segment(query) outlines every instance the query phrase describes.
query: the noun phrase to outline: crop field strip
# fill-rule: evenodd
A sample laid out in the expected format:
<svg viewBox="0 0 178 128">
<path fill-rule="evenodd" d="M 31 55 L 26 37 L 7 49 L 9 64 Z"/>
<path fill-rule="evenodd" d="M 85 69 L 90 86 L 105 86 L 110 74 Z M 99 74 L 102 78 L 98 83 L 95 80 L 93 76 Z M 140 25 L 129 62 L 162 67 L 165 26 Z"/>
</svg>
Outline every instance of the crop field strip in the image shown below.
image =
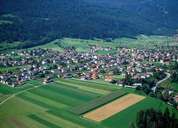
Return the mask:
<svg viewBox="0 0 178 128">
<path fill-rule="evenodd" d="M 81 117 L 68 111 L 62 111 L 51 110 L 47 111 L 47 112 L 58 117 L 60 117 L 66 120 L 68 120 L 76 124 L 79 124 L 83 126 L 83 127 L 90 128 L 103 128 L 107 127 L 101 124 L 99 124 L 89 120 L 84 119 L 86 118 L 81 118 Z"/>
<path fill-rule="evenodd" d="M 72 112 L 78 115 L 81 115 L 90 111 L 97 108 L 110 102 L 126 94 L 126 93 L 119 90 L 117 91 L 115 91 L 105 96 L 103 96 L 88 102 L 86 104 L 80 105 L 71 109 L 71 113 Z"/>
<path fill-rule="evenodd" d="M 131 113 L 131 116 L 134 120 L 136 116 L 135 113 L 141 109 L 145 108 L 144 105 L 147 107 L 152 106 L 156 106 L 156 105 L 160 107 L 156 101 L 153 105 L 149 103 L 154 99 L 148 101 L 147 98 L 140 102 L 118 113 L 99 123 L 84 118 L 79 115 L 72 113 L 70 109 L 78 107 L 81 105 L 85 105 L 97 99 L 108 95 L 115 90 L 122 93 L 126 91 L 122 89 L 118 90 L 103 83 L 101 85 L 98 83 L 85 81 L 75 80 L 70 80 L 69 79 L 71 85 L 67 85 L 66 83 L 68 80 L 64 80 L 64 83 L 60 83 L 56 82 L 32 90 L 28 90 L 28 91 L 16 96 L 1 107 L 0 106 L 0 111 L 1 111 L 0 115 L 5 115 L 5 119 L 0 117 L 0 127 L 4 128 L 9 127 L 9 128 L 13 127 L 17 128 L 18 126 L 14 125 L 14 123 L 18 123 L 17 125 L 21 122 L 25 124 L 29 128 L 47 128 L 52 127 L 61 128 L 59 127 L 65 128 L 69 128 L 67 127 L 74 128 L 118 128 L 115 126 L 120 126 L 124 128 L 128 127 L 127 125 L 130 120 L 128 119 L 124 119 L 124 122 L 122 121 L 125 116 L 121 116 L 127 113 L 126 116 L 127 118 L 128 113 Z M 90 88 L 107 91 L 107 93 L 96 92 L 80 89 L 87 86 Z M 17 122 L 8 122 L 8 119 L 14 116 Z M 41 83 L 35 80 L 33 86 L 41 85 Z M 103 104 L 105 105 L 115 100 L 113 100 Z M 74 86 L 71 86 L 73 81 L 75 82 Z M 37 117 L 32 117 L 32 115 Z M 30 82 L 27 84 L 31 84 Z M 13 104 L 13 108 L 11 107 Z M 99 106 L 100 107 L 103 105 Z"/>
<path fill-rule="evenodd" d="M 131 106 L 139 102 L 145 98 L 144 96 L 141 96 L 133 94 L 130 94 L 126 95 L 111 102 L 101 107 L 87 113 L 83 115 L 85 118 L 93 120 L 99 122 L 104 120 L 121 111 L 126 109 Z"/>
<path fill-rule="evenodd" d="M 53 83 L 52 86 L 47 86 L 47 89 L 55 92 L 60 92 L 61 94 L 70 95 L 71 97 L 75 97 L 85 101 L 86 100 L 90 100 L 97 97 L 97 96 L 101 96 L 100 95 L 92 93 L 87 91 L 83 91 L 77 88 L 72 88 L 62 84 L 59 84 Z"/>
<path fill-rule="evenodd" d="M 42 113 L 37 115 L 33 114 L 28 115 L 31 116 L 33 116 L 31 115 L 38 117 L 40 119 L 50 123 L 51 124 L 53 124 L 60 127 L 64 128 L 68 128 L 72 127 L 77 128 L 83 128 L 85 127 L 79 124 L 74 123 L 69 120 L 67 120 L 61 117 L 48 113 Z M 38 122 L 38 120 L 35 120 L 34 118 L 34 120 Z M 41 123 L 40 121 L 39 123 Z"/>
<path fill-rule="evenodd" d="M 14 124 L 13 123 L 15 122 L 12 122 L 8 119 L 14 118 L 19 122 L 25 123 L 25 125 L 29 123 L 22 120 L 25 118 L 26 114 L 30 112 L 30 113 L 33 112 L 33 113 L 36 112 L 40 112 L 48 110 L 41 107 L 31 103 L 27 101 L 17 97 L 15 97 L 2 106 L 0 108 L 1 113 L 0 114 L 0 126 L 1 128 L 6 127 L 11 128 L 12 125 L 12 128 L 16 128 Z M 32 127 L 28 125 L 28 128 L 36 128 L 35 126 L 33 127 Z M 33 125 L 36 124 L 36 126 L 39 126 L 37 123 L 33 123 Z M 44 128 L 46 127 L 42 127 L 40 128 Z M 18 126 L 17 128 L 19 128 Z M 7 110 L 9 111 L 6 111 Z"/>
<path fill-rule="evenodd" d="M 52 105 L 45 101 L 46 100 L 42 101 L 41 101 L 38 99 L 33 98 L 25 95 L 21 95 L 20 98 L 30 103 L 38 106 L 43 108 L 47 110 L 50 109 L 60 109 L 64 107 L 65 106 L 66 108 L 66 105 L 63 105 L 61 106 L 62 105 L 56 106 L 54 104 Z"/>
<path fill-rule="evenodd" d="M 14 126 L 20 128 L 27 128 L 26 124 L 20 120 L 19 120 L 15 118 L 10 118 L 8 122 L 9 123 L 14 127 Z"/>
<path fill-rule="evenodd" d="M 67 85 L 65 86 L 70 86 L 75 87 L 81 90 L 88 91 L 94 93 L 98 93 L 104 95 L 108 94 L 112 91 L 116 90 L 116 88 L 112 87 L 107 86 L 109 85 L 100 84 L 93 82 L 89 83 L 88 81 L 84 81 L 72 79 L 73 80 L 61 80 L 57 81 L 57 83 Z"/>
<path fill-rule="evenodd" d="M 49 121 L 42 119 L 39 117 L 35 115 L 29 115 L 28 117 L 38 122 L 39 123 L 40 123 L 50 128 L 62 128 L 54 124 L 49 122 Z"/>
<path fill-rule="evenodd" d="M 35 94 L 49 99 L 69 106 L 73 106 L 86 102 L 84 101 L 83 101 L 74 97 L 71 97 L 67 95 L 60 94 L 60 92 L 54 92 L 45 88 L 41 88 L 41 89 L 34 90 L 30 91 L 30 92 Z"/>
<path fill-rule="evenodd" d="M 22 116 L 20 119 L 19 117 L 15 118 L 17 121 L 25 124 L 25 127 L 21 127 L 24 128 L 48 128 L 48 127 L 40 123 L 35 121 L 27 116 Z M 13 122 L 9 122 L 8 126 L 9 124 L 13 126 L 11 127 L 7 127 L 9 128 L 21 128 L 17 126 L 15 127 L 15 126 Z"/>
<path fill-rule="evenodd" d="M 69 83 L 65 82 L 58 81 L 57 83 L 61 84 L 65 84 L 67 86 L 75 87 L 79 89 L 84 91 L 88 91 L 93 93 L 97 93 L 101 95 L 109 94 L 111 92 L 109 91 L 103 90 L 91 87 L 83 86 L 76 84 Z"/>
<path fill-rule="evenodd" d="M 25 116 L 20 120 L 29 124 L 28 125 L 29 127 L 27 128 L 50 128 L 45 125 L 36 121 L 33 119 L 29 117 L 29 114 L 28 116 Z"/>
<path fill-rule="evenodd" d="M 70 88 L 64 89 L 65 85 L 63 88 L 61 84 L 60 86 L 46 86 L 42 88 L 34 90 L 30 90 L 27 94 L 27 92 L 23 94 L 19 95 L 19 97 L 21 97 L 23 99 L 30 100 L 28 101 L 33 102 L 37 104 L 44 104 L 43 101 L 53 104 L 53 105 L 56 104 L 55 106 L 71 106 L 76 105 L 72 103 L 72 101 L 76 103 L 78 102 L 81 103 L 91 100 L 99 96 L 97 95 L 89 94 L 87 91 L 86 93 L 83 91 L 77 92 L 80 91 L 76 89 L 75 92 L 73 88 Z M 42 105 L 45 106 L 47 105 Z"/>
<path fill-rule="evenodd" d="M 10 96 L 6 94 L 7 95 L 3 94 L 0 93 L 0 103 L 4 100 Z"/>
<path fill-rule="evenodd" d="M 52 84 L 54 85 L 45 86 L 41 88 L 33 90 L 31 90 L 22 94 L 17 97 L 19 97 L 26 101 L 44 108 L 48 109 L 49 112 L 43 116 L 39 116 L 38 114 L 38 119 L 39 117 L 42 121 L 46 120 L 43 118 L 45 117 L 47 121 L 48 121 L 50 125 L 56 125 L 53 120 L 49 122 L 49 118 L 46 118 L 46 116 L 52 115 L 57 116 L 51 112 L 49 111 L 55 111 L 59 113 L 61 113 L 61 111 L 66 111 L 61 109 L 62 108 L 68 106 L 64 104 L 63 103 L 61 108 L 61 102 L 54 101 L 54 100 L 48 97 L 50 95 L 49 92 L 47 94 L 46 90 L 49 91 L 56 93 L 59 93 L 64 90 L 64 92 L 66 91 L 65 95 L 71 95 L 71 96 L 69 97 L 74 97 L 79 98 L 83 96 L 84 96 L 84 99 L 82 100 L 90 100 L 95 98 L 99 96 L 101 95 L 99 95 L 94 93 L 86 92 L 88 91 L 79 90 L 76 88 L 72 88 L 64 85 L 58 84 Z M 69 122 L 73 122 L 72 126 L 77 125 L 75 124 L 81 125 L 80 121 L 81 122 L 82 121 L 86 123 L 84 124 L 88 124 L 88 121 L 85 120 L 78 117 L 79 122 L 74 122 L 70 120 L 67 121 Z M 91 123 L 90 126 L 92 126 L 94 128 L 96 124 Z M 59 118 L 55 120 L 59 120 L 60 118 L 64 119 L 62 117 L 58 116 L 56 117 Z M 86 127 L 86 125 L 82 125 L 83 126 L 80 126 L 82 128 Z M 73 116 L 73 118 L 76 118 L 78 116 Z M 53 104 L 51 105 L 48 104 L 49 102 Z M 70 92 L 74 93 L 72 95 L 69 92 Z M 85 98 L 87 96 L 90 98 Z M 79 128 L 80 127 L 78 125 L 77 128 Z M 41 90 L 45 90 L 46 91 L 41 91 Z M 42 92 L 45 92 L 43 95 Z M 72 115 L 71 113 L 70 116 Z M 44 95 L 45 93 L 45 97 Z M 58 105 L 59 103 L 59 107 Z M 61 121 L 63 122 L 65 121 Z M 42 125 L 44 125 L 43 123 Z M 79 91 L 81 92 L 78 92 Z M 75 94 L 77 95 L 74 95 Z"/>
<path fill-rule="evenodd" d="M 116 86 L 110 84 L 100 83 L 93 81 L 86 80 L 82 81 L 84 80 L 74 79 L 60 79 L 60 81 L 71 83 L 80 85 L 85 86 L 87 86 L 100 89 L 109 91 L 113 91 L 117 89 L 117 87 L 114 87 Z M 112 86 L 107 86 L 110 85 Z"/>
<path fill-rule="evenodd" d="M 57 102 L 47 96 L 50 95 L 50 94 L 45 91 L 44 91 L 46 96 L 44 98 L 44 94 L 42 97 L 41 90 L 45 90 L 50 91 L 56 93 L 60 93 L 60 91 L 64 89 L 64 91 L 70 91 L 68 92 L 72 91 L 73 95 L 72 93 L 71 97 L 74 97 L 73 93 L 77 94 L 76 97 L 79 98 L 78 95 L 81 96 L 86 95 L 84 96 L 89 96 L 90 98 L 86 100 L 91 100 L 89 99 L 93 98 L 93 99 L 99 96 L 98 94 L 86 92 L 82 90 L 81 89 L 79 94 L 78 91 L 80 91 L 76 88 L 67 87 L 63 85 L 59 84 L 55 85 L 55 84 L 51 86 L 43 86 L 43 87 L 38 89 L 32 90 L 29 91 L 19 95 L 18 97 L 21 98 L 27 102 L 30 102 L 32 104 L 39 105 L 37 106 L 43 107 L 47 109 L 49 110 L 47 111 L 57 111 L 59 112 L 63 110 L 61 108 L 60 110 L 61 104 L 60 106 L 61 102 Z M 64 107 L 68 105 L 62 104 L 62 107 Z M 47 103 L 51 102 L 53 104 L 51 105 L 50 103 L 50 105 Z M 50 125 L 53 125 L 53 122 L 50 122 Z M 46 113 L 45 116 L 43 116 L 42 120 L 44 120 L 43 118 L 47 115 Z M 75 123 L 79 125 L 81 123 L 77 122 L 79 123 Z M 69 93 L 65 94 L 67 95 L 71 94 Z M 40 116 L 37 118 L 41 118 Z M 58 119 L 60 118 L 62 117 L 58 117 Z M 54 115 L 55 114 L 50 114 L 52 115 Z M 59 105 L 59 106 L 56 105 L 60 104 Z M 87 120 L 86 123 L 88 123 Z M 39 92 L 40 90 L 40 94 Z M 85 100 L 87 99 L 83 99 Z M 47 113 L 49 114 L 51 113 Z"/>
<path fill-rule="evenodd" d="M 53 109 L 53 110 L 56 108 L 49 108 L 45 110 L 44 108 L 44 110 L 40 112 L 40 111 L 42 109 L 38 108 L 39 110 L 36 110 L 39 112 L 37 112 L 39 116 L 39 119 L 40 117 L 43 121 L 44 119 L 43 123 L 44 123 L 45 119 L 47 123 L 48 122 L 49 122 L 51 126 L 55 126 L 56 124 L 55 125 L 56 121 L 54 119 L 56 118 L 51 114 L 47 114 L 46 111 L 49 109 Z M 25 105 L 27 102 L 28 106 L 32 107 L 33 106 L 37 106 L 35 104 L 31 103 L 26 100 L 24 101 Z M 38 125 L 42 122 L 38 122 L 32 119 L 30 119 L 32 121 L 30 121 L 33 125 L 35 122 L 35 125 L 40 126 Z M 46 127 L 46 123 L 45 125 L 43 124 L 40 125 L 43 125 L 39 128 L 49 128 L 50 127 Z M 20 117 L 22 118 L 18 119 L 18 123 L 19 122 L 23 121 L 24 117 Z M 28 118 L 26 118 L 27 123 L 26 121 L 25 124 L 28 124 L 29 123 L 29 118 L 27 115 Z M 34 128 L 32 127 L 28 125 L 28 128 Z M 65 121 L 63 120 L 59 123 L 63 122 Z M 11 121 L 11 123 L 14 127 L 15 125 L 16 124 L 13 125 Z M 62 111 L 58 109 L 58 110 L 55 111 Z M 59 122 L 59 118 L 56 119 L 58 119 L 58 123 Z M 17 128 L 20 128 L 18 125 Z M 36 128 L 38 128 L 38 127 L 33 126 Z M 54 124 L 53 119 L 55 122 Z M 23 103 L 22 105 L 24 105 Z M 41 104 L 43 105 L 45 104 Z M 42 107 L 44 106 L 40 106 Z"/>
<path fill-rule="evenodd" d="M 129 126 L 129 122 L 137 121 L 136 120 L 137 112 L 138 112 L 143 109 L 146 109 L 153 108 L 159 111 L 164 111 L 167 107 L 174 111 L 176 114 L 178 118 L 178 111 L 172 107 L 167 105 L 167 104 L 158 99 L 156 99 L 151 97 L 147 97 L 138 103 L 129 107 L 126 109 L 118 113 L 103 121 L 101 123 L 111 128 L 118 128 L 119 125 L 122 128 L 128 128 Z M 129 119 L 128 117 L 129 114 Z"/>
</svg>

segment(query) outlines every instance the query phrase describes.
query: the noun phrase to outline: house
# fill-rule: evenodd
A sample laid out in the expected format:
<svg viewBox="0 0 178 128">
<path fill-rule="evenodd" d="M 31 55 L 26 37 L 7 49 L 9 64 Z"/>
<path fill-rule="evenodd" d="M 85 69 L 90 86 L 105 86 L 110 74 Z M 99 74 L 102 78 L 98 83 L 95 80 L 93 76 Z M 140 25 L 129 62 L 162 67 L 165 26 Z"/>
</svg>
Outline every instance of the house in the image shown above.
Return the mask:
<svg viewBox="0 0 178 128">
<path fill-rule="evenodd" d="M 178 93 L 174 98 L 175 102 L 178 103 Z"/>
<path fill-rule="evenodd" d="M 141 88 L 142 84 L 143 83 L 134 83 L 133 86 L 135 87 L 139 87 L 140 86 Z"/>
<path fill-rule="evenodd" d="M 89 74 L 90 78 L 94 80 L 98 79 L 99 78 L 98 73 L 98 69 L 96 68 L 92 70 L 91 71 Z"/>
<path fill-rule="evenodd" d="M 175 101 L 177 105 L 176 109 L 178 110 L 178 93 L 174 98 Z"/>
<path fill-rule="evenodd" d="M 104 79 L 106 80 L 104 81 L 111 82 L 113 79 L 113 77 L 112 73 L 108 73 L 106 74 Z"/>
<path fill-rule="evenodd" d="M 43 84 L 47 84 L 48 83 L 53 82 L 52 78 L 48 76 L 49 77 L 44 78 L 43 83 Z"/>
</svg>

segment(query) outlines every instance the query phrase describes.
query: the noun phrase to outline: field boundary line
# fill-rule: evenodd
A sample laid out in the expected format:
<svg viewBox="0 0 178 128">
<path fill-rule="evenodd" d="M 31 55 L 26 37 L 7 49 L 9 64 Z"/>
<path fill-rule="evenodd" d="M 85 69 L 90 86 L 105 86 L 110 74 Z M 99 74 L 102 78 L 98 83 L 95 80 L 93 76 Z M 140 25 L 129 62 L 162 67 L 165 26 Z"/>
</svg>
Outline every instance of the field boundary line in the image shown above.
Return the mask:
<svg viewBox="0 0 178 128">
<path fill-rule="evenodd" d="M 21 91 L 13 94 L 7 98 L 5 99 L 1 102 L 0 101 L 0 106 L 1 106 L 8 101 L 16 96 L 25 92 L 31 90 L 44 86 L 45 85 L 41 85 L 39 86 L 35 86 Z"/>
</svg>

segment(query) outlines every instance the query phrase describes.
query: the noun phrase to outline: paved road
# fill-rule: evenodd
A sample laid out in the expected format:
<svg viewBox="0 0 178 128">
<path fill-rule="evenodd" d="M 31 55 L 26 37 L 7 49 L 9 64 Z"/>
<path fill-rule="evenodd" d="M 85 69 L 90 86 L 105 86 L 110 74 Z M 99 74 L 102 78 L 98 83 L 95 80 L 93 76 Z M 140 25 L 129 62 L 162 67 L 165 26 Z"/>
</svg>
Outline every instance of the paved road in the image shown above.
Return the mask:
<svg viewBox="0 0 178 128">
<path fill-rule="evenodd" d="M 1 106 L 8 101 L 18 95 L 30 90 L 34 90 L 32 89 L 38 88 L 44 85 L 39 85 L 41 86 L 36 86 L 23 90 L 13 94 L 1 102 L 0 101 L 0 106 Z"/>
<path fill-rule="evenodd" d="M 158 86 L 165 81 L 169 79 L 171 75 L 169 75 L 171 74 L 166 72 L 165 75 L 166 73 L 166 77 L 163 79 L 157 82 L 155 87 L 154 87 L 151 89 L 155 92 Z"/>
</svg>

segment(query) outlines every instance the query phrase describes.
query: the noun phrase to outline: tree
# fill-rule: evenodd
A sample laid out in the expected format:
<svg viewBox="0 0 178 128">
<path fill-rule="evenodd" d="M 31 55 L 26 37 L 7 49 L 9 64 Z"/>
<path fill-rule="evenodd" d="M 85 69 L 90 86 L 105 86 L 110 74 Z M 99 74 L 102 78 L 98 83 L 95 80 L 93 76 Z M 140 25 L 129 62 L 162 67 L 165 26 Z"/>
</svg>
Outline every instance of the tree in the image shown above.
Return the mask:
<svg viewBox="0 0 178 128">
<path fill-rule="evenodd" d="M 139 128 L 145 128 L 146 124 L 146 119 L 145 118 L 146 116 L 144 111 L 140 111 L 137 115 L 136 124 L 137 124 Z"/>
<path fill-rule="evenodd" d="M 171 78 L 172 82 L 178 82 L 178 72 L 177 71 L 173 71 Z"/>
<path fill-rule="evenodd" d="M 129 128 L 136 128 L 135 124 L 134 123 L 130 123 Z"/>
<path fill-rule="evenodd" d="M 136 128 L 134 127 L 139 128 L 177 128 L 178 124 L 178 119 L 176 117 L 174 112 L 172 112 L 172 115 L 170 112 L 168 108 L 166 108 L 164 112 L 157 111 L 153 109 L 143 110 L 142 109 L 139 113 L 138 111 L 136 122 L 135 124 L 131 123 L 130 126 L 130 128 Z"/>
<path fill-rule="evenodd" d="M 125 79 L 124 80 L 124 84 L 127 85 L 132 85 L 133 83 L 132 77 L 128 74 L 126 73 Z"/>
</svg>

